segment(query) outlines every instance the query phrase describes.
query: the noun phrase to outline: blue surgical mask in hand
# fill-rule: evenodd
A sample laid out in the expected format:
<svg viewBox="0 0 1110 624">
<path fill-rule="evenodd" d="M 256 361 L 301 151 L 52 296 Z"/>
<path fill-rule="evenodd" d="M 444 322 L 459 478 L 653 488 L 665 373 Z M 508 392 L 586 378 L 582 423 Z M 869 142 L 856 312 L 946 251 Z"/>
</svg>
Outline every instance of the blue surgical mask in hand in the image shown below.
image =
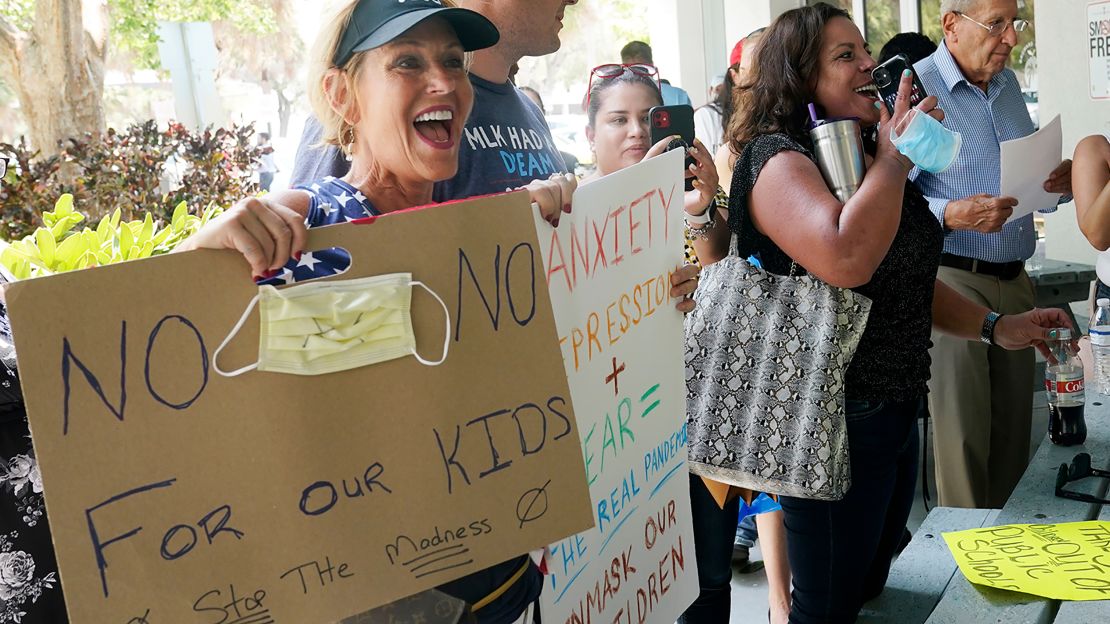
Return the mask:
<svg viewBox="0 0 1110 624">
<path fill-rule="evenodd" d="M 913 118 L 900 136 L 892 128 L 890 136 L 893 145 L 919 168 L 930 173 L 940 173 L 946 170 L 954 163 L 960 152 L 962 144 L 962 135 L 946 128 L 934 118 L 917 110 L 910 112 Z"/>
</svg>

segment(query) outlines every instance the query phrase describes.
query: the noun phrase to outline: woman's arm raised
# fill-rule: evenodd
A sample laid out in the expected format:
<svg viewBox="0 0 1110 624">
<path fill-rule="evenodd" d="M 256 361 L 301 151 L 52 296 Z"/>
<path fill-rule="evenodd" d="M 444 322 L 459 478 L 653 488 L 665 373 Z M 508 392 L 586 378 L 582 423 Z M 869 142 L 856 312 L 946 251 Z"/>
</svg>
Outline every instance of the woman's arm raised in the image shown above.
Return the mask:
<svg viewBox="0 0 1110 624">
<path fill-rule="evenodd" d="M 310 201 L 308 193 L 303 191 L 282 191 L 259 198 L 253 197 L 239 201 L 227 212 L 211 221 L 195 234 L 180 244 L 174 251 L 187 251 L 204 248 L 215 249 L 235 249 L 242 253 L 250 265 L 255 276 L 264 276 L 281 268 L 297 253 L 305 250 L 307 235 L 306 217 L 309 209 Z"/>
</svg>

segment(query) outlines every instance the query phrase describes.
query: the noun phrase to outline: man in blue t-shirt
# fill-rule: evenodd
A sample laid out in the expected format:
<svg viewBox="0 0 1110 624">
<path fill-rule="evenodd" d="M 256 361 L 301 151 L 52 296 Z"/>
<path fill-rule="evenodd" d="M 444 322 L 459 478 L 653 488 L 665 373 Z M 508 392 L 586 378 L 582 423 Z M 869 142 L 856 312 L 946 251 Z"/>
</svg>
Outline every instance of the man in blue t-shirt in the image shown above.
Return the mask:
<svg viewBox="0 0 1110 624">
<path fill-rule="evenodd" d="M 461 0 L 458 5 L 481 13 L 496 25 L 502 35 L 498 45 L 474 53 L 469 75 L 475 91 L 474 107 L 462 137 L 458 173 L 453 179 L 435 185 L 435 201 L 454 200 L 502 192 L 567 170 L 539 107 L 509 82 L 510 67 L 526 56 L 544 56 L 560 49 L 559 35 L 566 8 L 579 0 Z M 542 576 L 527 554 L 440 586 L 440 590 L 470 604 L 479 624 L 503 624 L 519 621 L 540 596 Z M 298 149 L 290 186 L 307 185 L 330 176 L 341 177 L 348 173 L 349 163 L 335 146 L 318 147 L 323 129 L 313 117 L 307 123 Z"/>
</svg>

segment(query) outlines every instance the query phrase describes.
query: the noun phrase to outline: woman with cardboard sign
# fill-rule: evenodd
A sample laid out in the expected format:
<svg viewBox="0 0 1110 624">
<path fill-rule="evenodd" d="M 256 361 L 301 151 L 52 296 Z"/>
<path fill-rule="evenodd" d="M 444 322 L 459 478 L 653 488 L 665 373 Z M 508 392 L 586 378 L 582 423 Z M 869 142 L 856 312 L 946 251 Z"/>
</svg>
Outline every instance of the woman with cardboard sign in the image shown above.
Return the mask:
<svg viewBox="0 0 1110 624">
<path fill-rule="evenodd" d="M 500 36 L 495 24 L 484 15 L 435 0 L 361 0 L 349 2 L 336 18 L 327 20 L 313 52 L 311 100 L 326 143 L 340 147 L 350 161 L 350 172 L 341 178 L 328 177 L 297 189 L 244 200 L 182 245 L 181 249 L 215 248 L 240 250 L 261 282 L 279 276 L 286 284 L 299 278 L 324 255 L 304 253 L 306 229 L 433 204 L 435 183 L 454 178 L 459 170 L 464 129 L 475 103 L 475 84 L 500 95 L 502 87 L 468 77 L 468 52 L 496 45 Z M 530 611 L 540 591 L 540 575 L 526 555 L 441 586 L 441 591 L 467 601 L 479 622 L 532 621 Z M 544 217 L 553 224 L 570 207 L 576 183 L 574 176 L 560 173 L 525 185 Z M 683 297 L 694 290 L 693 271 L 679 272 L 672 296 Z M 552 7 L 551 18 L 570 2 L 544 2 Z M 360 354 L 359 362 L 369 363 L 382 354 Z M 279 365 L 270 354 L 257 367 Z M 344 258 L 338 257 L 330 274 L 336 272 Z M 391 284 L 404 289 L 412 284 Z"/>
<path fill-rule="evenodd" d="M 346 259 L 336 252 L 316 253 L 313 259 L 305 252 L 306 228 L 351 221 L 433 203 L 433 184 L 456 175 L 464 126 L 475 98 L 467 73 L 468 53 L 495 45 L 501 36 L 493 23 L 483 15 L 436 0 L 362 0 L 346 3 L 334 18 L 326 19 L 312 54 L 312 105 L 325 130 L 323 142 L 340 147 L 351 162 L 351 172 L 342 178 L 327 178 L 301 188 L 244 200 L 178 248 L 229 248 L 239 250 L 250 264 L 258 282 L 280 275 L 287 282 L 322 275 L 315 266 L 319 260 L 334 265 L 325 275 L 339 272 Z M 439 589 L 470 604 L 478 622 L 532 621 L 532 608 L 540 589 L 540 579 L 527 555 L 442 585 Z M 575 179 L 558 175 L 527 186 L 545 216 L 553 221 L 571 201 Z M 359 362 L 372 363 L 379 353 L 358 357 Z"/>
<path fill-rule="evenodd" d="M 654 67 L 643 65 L 622 66 L 611 64 L 599 66 L 592 71 L 587 101 L 587 134 L 597 165 L 596 175 L 585 180 L 583 184 L 624 169 L 666 151 L 673 138 L 669 136 L 653 146 L 650 141 L 651 132 L 649 114 L 652 108 L 663 105 Z M 718 187 L 718 174 L 711 155 L 699 138 L 687 151 L 694 161 L 686 175 L 693 178 L 693 190 L 686 193 L 684 207 L 689 221 L 717 206 L 727 208 L 727 198 Z M 776 523 L 763 519 L 760 524 L 773 546 L 764 548 L 768 574 L 768 593 L 777 621 L 784 620 L 789 610 L 789 577 L 781 519 Z M 723 560 L 725 566 L 712 566 L 712 571 L 731 575 L 727 562 L 731 553 L 705 549 L 695 543 L 703 585 L 711 568 L 703 569 L 702 561 Z M 709 496 L 699 476 L 691 479 L 692 497 Z M 724 506 L 726 515 L 738 516 L 740 498 L 732 496 Z M 704 224 L 688 224 L 689 231 L 706 233 Z M 744 492 L 745 496 L 750 503 L 750 492 Z"/>
</svg>

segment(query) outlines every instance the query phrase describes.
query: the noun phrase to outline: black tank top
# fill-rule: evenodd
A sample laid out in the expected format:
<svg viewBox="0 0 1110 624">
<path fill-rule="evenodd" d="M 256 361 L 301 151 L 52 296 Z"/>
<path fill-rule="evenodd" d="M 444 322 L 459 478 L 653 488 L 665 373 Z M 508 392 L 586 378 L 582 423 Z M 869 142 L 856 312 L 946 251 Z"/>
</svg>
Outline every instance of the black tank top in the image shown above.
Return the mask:
<svg viewBox="0 0 1110 624">
<path fill-rule="evenodd" d="M 852 290 L 873 300 L 868 323 L 846 375 L 846 396 L 854 400 L 903 401 L 925 396 L 929 377 L 932 317 L 931 309 L 936 277 L 944 240 L 943 230 L 918 188 L 907 179 L 902 205 L 902 218 L 890 249 L 867 284 Z M 729 227 L 738 237 L 740 255 L 756 256 L 766 271 L 782 275 L 789 274 L 793 260 L 769 238 L 757 231 L 748 214 L 750 194 L 763 167 L 771 158 L 786 150 L 799 152 L 814 161 L 813 155 L 807 145 L 785 134 L 767 134 L 758 136 L 747 144 L 735 166 L 729 204 Z M 804 273 L 805 268 L 798 264 L 795 274 Z"/>
</svg>

